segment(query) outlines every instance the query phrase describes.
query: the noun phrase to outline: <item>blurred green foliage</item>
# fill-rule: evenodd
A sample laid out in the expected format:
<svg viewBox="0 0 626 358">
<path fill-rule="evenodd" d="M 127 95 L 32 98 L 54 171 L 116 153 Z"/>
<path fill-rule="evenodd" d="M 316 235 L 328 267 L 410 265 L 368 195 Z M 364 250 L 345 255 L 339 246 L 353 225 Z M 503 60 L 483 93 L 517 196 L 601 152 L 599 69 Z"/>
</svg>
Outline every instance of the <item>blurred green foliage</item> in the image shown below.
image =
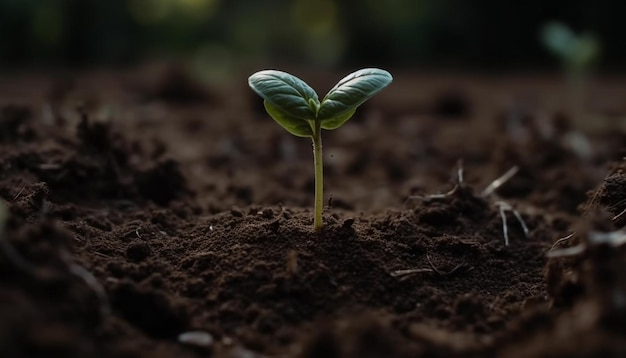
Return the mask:
<svg viewBox="0 0 626 358">
<path fill-rule="evenodd" d="M 591 33 L 582 33 L 578 35 L 572 32 L 568 27 L 561 23 L 557 22 L 550 22 L 543 28 L 542 39 L 547 49 L 560 58 L 566 71 L 570 73 L 580 73 L 587 72 L 599 56 L 601 46 L 598 40 Z"/>
<path fill-rule="evenodd" d="M 626 57 L 626 47 L 621 44 L 626 24 L 621 17 L 626 11 L 626 2 L 614 0 L 555 0 L 551 1 L 535 0 L 508 2 L 496 0 L 247 0 L 0 0 L 0 61 L 3 65 L 46 64 L 70 66 L 98 64 L 124 64 L 161 56 L 186 57 L 220 67 L 245 62 L 294 61 L 323 66 L 370 64 L 375 63 L 379 65 L 456 64 L 484 67 L 496 65 L 536 64 L 547 63 L 549 56 L 537 40 L 537 32 L 550 20 L 559 20 L 577 29 L 591 29 L 603 41 L 606 57 L 620 64 Z"/>
</svg>

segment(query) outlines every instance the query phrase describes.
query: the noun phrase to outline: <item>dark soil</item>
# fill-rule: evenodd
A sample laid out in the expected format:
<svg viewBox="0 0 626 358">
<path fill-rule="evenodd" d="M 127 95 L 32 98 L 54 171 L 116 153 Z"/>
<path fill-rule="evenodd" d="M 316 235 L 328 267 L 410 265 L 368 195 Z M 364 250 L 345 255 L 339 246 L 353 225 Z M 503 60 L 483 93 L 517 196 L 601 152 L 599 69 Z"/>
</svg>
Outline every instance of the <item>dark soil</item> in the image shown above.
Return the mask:
<svg viewBox="0 0 626 358">
<path fill-rule="evenodd" d="M 203 86 L 175 68 L 156 76 L 101 73 L 60 79 L 42 76 L 13 76 L 0 83 L 0 194 L 10 212 L 0 250 L 0 356 L 5 357 L 567 357 L 626 356 L 626 252 L 624 246 L 590 245 L 586 238 L 597 232 L 616 231 L 626 225 L 626 110 L 624 85 L 603 79 L 594 84 L 585 113 L 569 113 L 559 78 L 523 77 L 420 76 L 395 72 L 395 83 L 368 103 L 341 129 L 324 133 L 326 198 L 325 229 L 312 231 L 313 177 L 311 143 L 289 135 L 264 113 L 261 100 L 247 88 L 244 76 L 220 88 Z M 322 92 L 341 75 L 297 72 Z M 578 255 L 548 259 L 546 255 L 558 239 L 572 233 L 572 239 L 557 242 L 555 249 L 587 245 Z M 514 166 L 519 171 L 488 196 L 482 190 Z M 180 339 L 179 335 L 197 330 L 206 341 Z M 501 207 L 505 214 L 509 243 L 505 245 Z M 527 238 L 513 209 L 529 227 Z"/>
</svg>

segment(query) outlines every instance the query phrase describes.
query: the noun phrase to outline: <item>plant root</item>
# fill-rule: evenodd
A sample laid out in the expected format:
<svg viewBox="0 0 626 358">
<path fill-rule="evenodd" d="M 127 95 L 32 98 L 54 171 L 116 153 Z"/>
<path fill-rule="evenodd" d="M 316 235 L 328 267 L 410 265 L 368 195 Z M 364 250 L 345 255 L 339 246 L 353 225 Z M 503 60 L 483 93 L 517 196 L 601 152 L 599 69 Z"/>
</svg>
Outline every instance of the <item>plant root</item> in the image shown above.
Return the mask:
<svg viewBox="0 0 626 358">
<path fill-rule="evenodd" d="M 619 230 L 610 232 L 603 232 L 593 231 L 589 232 L 586 242 L 583 242 L 575 246 L 559 249 L 550 250 L 547 254 L 547 258 L 555 258 L 576 256 L 583 253 L 592 246 L 599 245 L 607 245 L 613 248 L 616 248 L 626 244 L 626 227 Z"/>
<path fill-rule="evenodd" d="M 501 186 L 513 177 L 519 170 L 519 166 L 514 166 L 501 176 L 493 181 L 485 188 L 481 194 L 482 197 L 486 197 L 490 195 Z"/>
<path fill-rule="evenodd" d="M 509 233 L 508 224 L 506 216 L 506 212 L 511 212 L 515 217 L 519 223 L 527 239 L 530 235 L 530 231 L 521 214 L 509 204 L 502 200 L 496 200 L 493 202 L 498 209 L 502 224 L 502 229 L 505 246 L 509 246 Z M 462 185 L 463 183 L 463 164 L 462 160 L 457 160 L 457 180 L 452 189 L 445 193 L 415 196 L 409 196 L 405 202 L 409 200 L 416 199 L 424 201 L 445 199 L 455 194 Z M 504 174 L 493 181 L 481 192 L 480 196 L 486 200 L 490 196 L 500 187 L 514 176 L 519 170 L 519 166 L 513 166 Z"/>
<path fill-rule="evenodd" d="M 502 200 L 498 200 L 494 202 L 498 208 L 502 223 L 502 229 L 505 245 L 505 246 L 509 246 L 508 221 L 507 223 L 506 212 L 511 212 L 520 224 L 523 230 L 525 237 L 529 238 L 529 230 L 520 213 L 509 204 Z M 482 191 L 481 195 L 484 199 L 491 195 L 500 187 L 514 176 L 519 170 L 519 166 L 514 166 L 501 176 L 493 181 Z"/>
<path fill-rule="evenodd" d="M 452 275 L 460 270 L 469 271 L 474 268 L 463 262 L 457 265 L 449 271 L 443 271 L 439 269 L 435 266 L 431 260 L 429 255 L 425 255 L 428 261 L 431 268 L 407 269 L 401 270 L 397 270 L 390 273 L 391 277 L 402 277 L 415 274 L 422 273 L 435 273 L 440 276 L 447 276 Z"/>
<path fill-rule="evenodd" d="M 623 210 L 623 211 L 616 215 L 612 218 L 612 221 L 617 221 L 618 219 L 626 214 L 626 209 Z"/>
<path fill-rule="evenodd" d="M 405 202 L 409 200 L 413 200 L 415 199 L 425 201 L 434 200 L 438 200 L 446 198 L 454 195 L 459 188 L 463 183 L 463 173 L 464 175 L 463 166 L 463 162 L 460 158 L 457 162 L 457 175 L 456 182 L 452 189 L 445 193 L 434 194 L 426 195 L 419 195 L 409 196 Z"/>
<path fill-rule="evenodd" d="M 525 237 L 528 238 L 529 234 L 529 230 L 527 226 L 520 213 L 512 207 L 507 203 L 503 201 L 498 201 L 494 204 L 499 207 L 499 211 L 502 223 L 502 227 L 503 235 L 505 243 L 505 247 L 509 245 L 508 225 L 507 223 L 506 212 L 511 212 L 515 216 L 523 230 Z"/>
<path fill-rule="evenodd" d="M 391 277 L 400 277 L 421 273 L 430 273 L 434 272 L 433 269 L 429 268 L 421 268 L 419 269 L 411 269 L 397 270 L 390 273 Z"/>
<path fill-rule="evenodd" d="M 570 234 L 555 241 L 550 250 L 552 250 L 560 243 L 568 240 L 575 236 L 576 233 L 574 232 Z"/>
</svg>

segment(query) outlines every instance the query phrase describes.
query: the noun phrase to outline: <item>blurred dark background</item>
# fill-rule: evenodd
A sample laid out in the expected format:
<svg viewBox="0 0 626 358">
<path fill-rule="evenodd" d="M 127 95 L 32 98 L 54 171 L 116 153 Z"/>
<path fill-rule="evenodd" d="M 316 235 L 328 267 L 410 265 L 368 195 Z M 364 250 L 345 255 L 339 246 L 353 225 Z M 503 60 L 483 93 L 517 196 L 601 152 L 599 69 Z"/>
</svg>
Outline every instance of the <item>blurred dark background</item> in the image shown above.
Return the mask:
<svg viewBox="0 0 626 358">
<path fill-rule="evenodd" d="M 0 64 L 4 69 L 22 66 L 53 66 L 79 68 L 89 66 L 124 66 L 159 58 L 176 58 L 220 70 L 243 64 L 279 62 L 297 62 L 310 66 L 329 67 L 373 65 L 456 67 L 480 69 L 501 68 L 546 68 L 557 62 L 544 48 L 539 39 L 539 32 L 544 24 L 551 20 L 561 21 L 576 31 L 591 31 L 602 43 L 602 65 L 619 69 L 626 60 L 626 22 L 623 18 L 626 13 L 626 1 L 612 0 L 536 0 L 514 1 L 490 0 L 220 0 L 0 0 Z"/>
</svg>

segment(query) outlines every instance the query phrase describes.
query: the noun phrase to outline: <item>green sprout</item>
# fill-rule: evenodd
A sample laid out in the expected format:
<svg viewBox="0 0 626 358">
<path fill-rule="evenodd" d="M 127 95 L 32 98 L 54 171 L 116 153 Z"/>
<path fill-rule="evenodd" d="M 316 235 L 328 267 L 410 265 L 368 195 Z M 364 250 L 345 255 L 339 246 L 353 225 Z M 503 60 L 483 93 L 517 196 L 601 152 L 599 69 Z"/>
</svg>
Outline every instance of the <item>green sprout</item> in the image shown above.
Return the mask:
<svg viewBox="0 0 626 358">
<path fill-rule="evenodd" d="M 323 171 L 321 129 L 333 130 L 341 126 L 352 117 L 358 107 L 371 97 L 391 83 L 393 78 L 390 73 L 384 70 L 373 68 L 365 68 L 349 74 L 337 83 L 320 102 L 317 93 L 306 83 L 300 79 L 285 72 L 274 70 L 265 70 L 257 72 L 249 77 L 248 82 L 251 88 L 264 99 L 264 105 L 267 112 L 275 121 L 290 133 L 299 137 L 308 137 L 312 138 L 315 176 L 314 230 L 322 229 L 323 191 Z"/>
<path fill-rule="evenodd" d="M 584 123 L 584 103 L 586 89 L 589 76 L 593 66 L 597 61 L 600 55 L 601 49 L 600 41 L 590 33 L 582 33 L 578 35 L 565 25 L 559 22 L 550 22 L 544 26 L 541 36 L 543 42 L 546 48 L 561 60 L 568 84 L 570 108 L 575 119 L 580 123 Z"/>
<path fill-rule="evenodd" d="M 600 45 L 598 40 L 590 33 L 584 33 L 577 35 L 569 28 L 563 24 L 558 22 L 550 22 L 543 28 L 542 37 L 544 44 L 552 53 L 560 58 L 567 72 L 571 75 L 582 74 L 588 72 L 592 65 L 597 59 L 600 52 Z"/>
</svg>

